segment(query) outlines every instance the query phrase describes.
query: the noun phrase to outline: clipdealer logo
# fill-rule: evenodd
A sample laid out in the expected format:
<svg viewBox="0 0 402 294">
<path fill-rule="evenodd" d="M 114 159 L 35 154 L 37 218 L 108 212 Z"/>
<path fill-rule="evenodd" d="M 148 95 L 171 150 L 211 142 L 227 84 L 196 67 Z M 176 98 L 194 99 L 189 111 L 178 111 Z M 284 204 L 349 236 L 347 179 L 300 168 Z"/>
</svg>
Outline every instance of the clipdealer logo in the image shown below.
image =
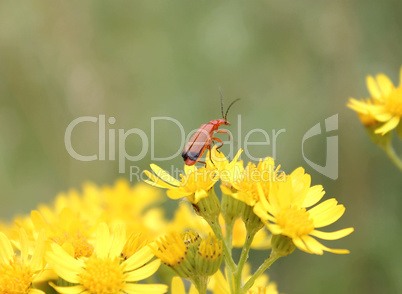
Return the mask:
<svg viewBox="0 0 402 294">
<path fill-rule="evenodd" d="M 98 117 L 90 116 L 84 116 L 76 118 L 67 126 L 64 137 L 65 147 L 70 156 L 76 160 L 85 162 L 98 160 L 103 161 L 108 160 L 115 161 L 117 156 L 119 173 L 126 173 L 126 162 L 137 162 L 143 160 L 150 153 L 150 157 L 151 161 L 168 161 L 180 156 L 185 144 L 198 129 L 193 130 L 186 137 L 183 125 L 177 120 L 171 117 L 151 117 L 151 133 L 149 138 L 145 132 L 139 128 L 123 129 L 116 129 L 109 127 L 116 123 L 116 117 L 107 117 L 102 113 Z M 250 146 L 264 146 L 271 147 L 272 152 L 270 156 L 276 159 L 278 137 L 282 134 L 286 133 L 286 129 L 271 130 L 270 135 L 266 130 L 258 128 L 253 129 L 244 134 L 244 141 L 241 140 L 243 137 L 241 125 L 241 115 L 237 115 L 237 126 L 236 143 L 232 140 L 226 141 L 222 140 L 225 145 L 229 145 L 229 158 L 233 157 L 234 153 L 234 146 L 244 149 L 244 155 L 250 160 L 258 162 L 259 158 L 253 157 L 249 149 Z M 338 136 L 334 135 L 326 138 L 326 163 L 323 167 L 306 157 L 304 143 L 311 138 L 317 136 L 321 135 L 321 124 L 317 123 L 304 134 L 302 141 L 301 152 L 304 160 L 316 171 L 334 180 L 338 179 Z M 155 130 L 157 121 L 175 124 L 180 132 L 180 143 L 179 147 L 174 154 L 164 157 L 157 157 L 155 153 Z M 81 154 L 77 152 L 72 143 L 72 134 L 76 128 L 84 127 L 87 123 L 97 124 L 98 128 L 98 150 L 97 154 Z M 141 147 L 138 153 L 134 156 L 126 151 L 126 141 L 129 136 L 134 136 L 141 141 Z M 338 130 L 338 116 L 337 114 L 330 117 L 325 120 L 325 128 L 326 132 Z M 264 137 L 264 141 L 252 142 L 249 137 L 254 134 L 259 134 Z M 139 168 L 134 165 L 130 165 L 130 179 L 132 173 L 139 173 Z M 235 137 L 230 130 L 225 129 L 231 138 Z"/>
</svg>

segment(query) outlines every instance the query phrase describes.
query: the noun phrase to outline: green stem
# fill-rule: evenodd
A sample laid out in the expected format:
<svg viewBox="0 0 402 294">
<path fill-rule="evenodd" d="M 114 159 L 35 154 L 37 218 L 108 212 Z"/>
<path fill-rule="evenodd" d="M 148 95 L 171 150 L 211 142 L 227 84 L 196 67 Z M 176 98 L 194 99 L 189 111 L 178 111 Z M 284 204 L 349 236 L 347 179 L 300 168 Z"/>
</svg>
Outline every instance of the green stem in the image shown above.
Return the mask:
<svg viewBox="0 0 402 294">
<path fill-rule="evenodd" d="M 399 158 L 391 144 L 389 144 L 383 147 L 383 148 L 386 153 L 388 156 L 397 167 L 402 171 L 402 160 Z"/>
<path fill-rule="evenodd" d="M 237 294 L 241 287 L 241 283 L 242 273 L 244 266 L 248 258 L 248 257 L 252 242 L 257 231 L 253 230 L 250 233 L 248 230 L 246 238 L 245 243 L 242 250 L 236 272 L 235 273 L 235 286 L 236 292 Z"/>
<path fill-rule="evenodd" d="M 227 246 L 230 251 L 232 250 L 232 240 L 233 234 L 234 220 L 230 222 L 230 221 L 225 222 L 226 236 L 225 241 L 226 239 Z"/>
<path fill-rule="evenodd" d="M 219 225 L 218 219 L 217 217 L 212 221 L 208 221 L 209 224 L 217 238 L 223 241 L 223 247 L 225 263 L 227 267 L 229 284 L 231 291 L 231 293 L 235 293 L 235 291 L 233 288 L 233 274 L 236 270 L 237 266 L 233 260 L 231 252 L 231 245 L 229 246 L 227 242 L 228 239 L 224 239 L 221 229 Z M 231 231 L 229 235 L 232 235 Z M 228 232 L 226 232 L 228 237 Z M 231 242 L 231 237 L 230 240 Z"/>
<path fill-rule="evenodd" d="M 240 293 L 243 294 L 247 292 L 253 285 L 256 279 L 268 269 L 280 256 L 275 254 L 275 252 L 271 250 L 271 253 L 269 257 L 263 262 L 257 270 L 242 288 L 241 287 Z"/>
<path fill-rule="evenodd" d="M 194 285 L 198 291 L 199 294 L 206 294 L 207 292 L 207 282 L 208 278 L 203 276 L 200 276 L 192 278 L 192 281 Z"/>
<path fill-rule="evenodd" d="M 227 248 L 231 255 L 232 249 L 232 240 L 233 234 L 234 220 L 231 221 L 225 221 L 226 237 L 224 242 L 222 243 L 226 243 Z M 233 281 L 233 274 L 234 270 L 233 269 L 229 269 L 228 274 L 228 280 L 231 292 L 232 293 L 236 293 L 235 291 L 235 287 Z M 231 259 L 233 262 L 232 256 Z"/>
<path fill-rule="evenodd" d="M 223 236 L 221 229 L 219 225 L 218 220 L 216 217 L 213 221 L 208 221 L 209 224 L 217 238 L 223 241 L 223 245 L 224 257 L 226 263 L 231 272 L 235 272 L 236 270 L 236 265 L 233 260 L 232 256 L 231 251 L 228 246 L 224 237 Z"/>
</svg>

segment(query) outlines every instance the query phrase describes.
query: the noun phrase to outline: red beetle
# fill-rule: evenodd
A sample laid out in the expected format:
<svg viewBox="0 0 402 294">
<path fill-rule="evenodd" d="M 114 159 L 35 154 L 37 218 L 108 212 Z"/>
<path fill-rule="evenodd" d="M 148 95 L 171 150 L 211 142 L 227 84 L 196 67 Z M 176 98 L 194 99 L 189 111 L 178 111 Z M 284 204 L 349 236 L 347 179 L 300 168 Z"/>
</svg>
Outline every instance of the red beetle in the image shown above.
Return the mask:
<svg viewBox="0 0 402 294">
<path fill-rule="evenodd" d="M 194 134 L 186 145 L 182 153 L 182 156 L 184 160 L 186 165 L 190 166 L 195 164 L 197 162 L 206 163 L 199 161 L 206 149 L 211 149 L 212 141 L 216 141 L 222 144 L 216 149 L 218 149 L 223 146 L 223 142 L 218 138 L 214 137 L 214 133 L 227 133 L 227 130 L 217 130 L 222 125 L 229 125 L 229 122 L 227 120 L 227 115 L 229 110 L 233 104 L 239 100 L 239 99 L 234 100 L 229 106 L 224 116 L 223 114 L 223 100 L 221 91 L 220 90 L 221 98 L 221 105 L 222 119 L 213 120 L 207 123 L 200 126 L 200 127 Z M 229 138 L 230 136 L 228 132 Z"/>
</svg>

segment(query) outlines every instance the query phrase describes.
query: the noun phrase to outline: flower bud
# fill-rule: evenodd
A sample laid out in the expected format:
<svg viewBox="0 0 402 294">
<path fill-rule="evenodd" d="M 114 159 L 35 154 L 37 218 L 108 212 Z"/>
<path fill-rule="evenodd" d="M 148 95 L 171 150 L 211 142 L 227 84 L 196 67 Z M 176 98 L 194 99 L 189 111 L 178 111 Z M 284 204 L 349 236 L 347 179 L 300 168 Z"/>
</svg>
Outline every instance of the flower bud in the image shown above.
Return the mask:
<svg viewBox="0 0 402 294">
<path fill-rule="evenodd" d="M 277 256 L 282 257 L 289 255 L 295 250 L 295 246 L 291 238 L 288 237 L 283 235 L 273 235 L 271 241 L 272 249 L 273 251 Z"/>
<path fill-rule="evenodd" d="M 199 245 L 195 260 L 195 265 L 197 273 L 202 276 L 210 276 L 214 274 L 219 268 L 222 262 L 223 258 L 223 246 L 222 241 L 218 239 L 210 234 L 207 239 L 203 239 Z"/>
</svg>

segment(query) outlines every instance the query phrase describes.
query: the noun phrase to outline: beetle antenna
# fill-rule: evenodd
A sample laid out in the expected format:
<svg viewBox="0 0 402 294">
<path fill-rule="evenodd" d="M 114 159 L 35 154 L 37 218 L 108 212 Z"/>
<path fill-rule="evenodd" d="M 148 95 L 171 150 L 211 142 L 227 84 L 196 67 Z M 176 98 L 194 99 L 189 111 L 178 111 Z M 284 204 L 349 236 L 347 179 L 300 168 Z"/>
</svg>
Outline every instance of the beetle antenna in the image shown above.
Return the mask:
<svg viewBox="0 0 402 294">
<path fill-rule="evenodd" d="M 228 106 L 228 107 L 224 117 L 225 120 L 227 120 L 227 115 L 229 110 L 234 103 L 240 100 L 240 98 L 239 98 L 235 100 Z"/>
<path fill-rule="evenodd" d="M 219 87 L 220 96 L 221 100 L 221 108 L 222 118 L 223 116 L 223 97 L 221 89 L 221 87 Z"/>
</svg>

